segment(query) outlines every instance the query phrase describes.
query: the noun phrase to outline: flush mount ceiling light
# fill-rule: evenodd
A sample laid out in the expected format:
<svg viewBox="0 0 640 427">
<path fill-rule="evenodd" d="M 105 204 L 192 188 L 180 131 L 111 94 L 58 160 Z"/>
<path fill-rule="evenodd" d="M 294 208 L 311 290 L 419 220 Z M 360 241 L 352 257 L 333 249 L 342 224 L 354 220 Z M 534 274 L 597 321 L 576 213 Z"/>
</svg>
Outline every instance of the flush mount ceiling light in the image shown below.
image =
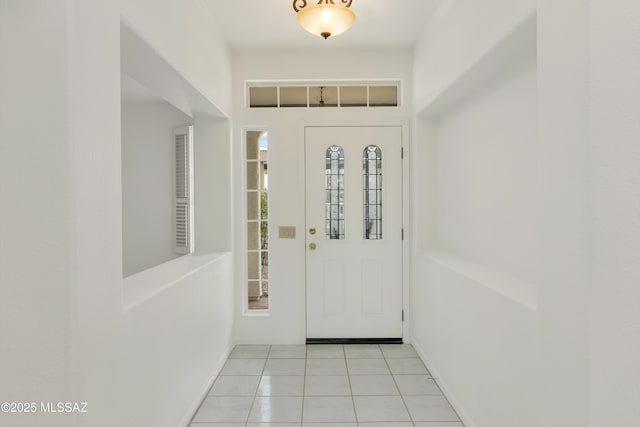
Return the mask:
<svg viewBox="0 0 640 427">
<path fill-rule="evenodd" d="M 309 32 L 327 39 L 331 36 L 339 35 L 349 29 L 355 20 L 355 14 L 350 8 L 352 0 L 338 0 L 339 5 L 335 5 L 334 0 L 319 0 L 317 4 L 308 6 L 306 0 L 293 0 L 293 7 L 297 14 L 297 20 L 302 27 Z"/>
</svg>

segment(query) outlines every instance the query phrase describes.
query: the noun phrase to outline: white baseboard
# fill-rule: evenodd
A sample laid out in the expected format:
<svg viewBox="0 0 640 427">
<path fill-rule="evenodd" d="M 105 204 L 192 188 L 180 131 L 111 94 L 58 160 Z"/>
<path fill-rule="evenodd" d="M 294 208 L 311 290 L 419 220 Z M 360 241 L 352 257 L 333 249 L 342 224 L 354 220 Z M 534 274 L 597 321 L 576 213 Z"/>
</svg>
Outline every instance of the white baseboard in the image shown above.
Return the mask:
<svg viewBox="0 0 640 427">
<path fill-rule="evenodd" d="M 433 378 L 447 399 L 459 416 L 465 427 L 478 427 L 451 390 L 450 388 L 440 375 L 437 367 L 431 362 L 423 348 L 416 342 L 410 338 L 410 342 L 427 367 Z"/>
<path fill-rule="evenodd" d="M 298 345 L 305 344 L 305 337 L 286 337 L 264 336 L 245 336 L 243 337 L 236 337 L 235 345 Z"/>
<path fill-rule="evenodd" d="M 199 407 L 201 403 L 206 397 L 214 382 L 224 366 L 234 346 L 232 343 L 228 347 L 222 357 L 218 361 L 209 376 L 208 380 L 197 395 L 196 399 L 193 402 L 188 409 L 178 427 L 189 427 L 192 419 Z"/>
</svg>

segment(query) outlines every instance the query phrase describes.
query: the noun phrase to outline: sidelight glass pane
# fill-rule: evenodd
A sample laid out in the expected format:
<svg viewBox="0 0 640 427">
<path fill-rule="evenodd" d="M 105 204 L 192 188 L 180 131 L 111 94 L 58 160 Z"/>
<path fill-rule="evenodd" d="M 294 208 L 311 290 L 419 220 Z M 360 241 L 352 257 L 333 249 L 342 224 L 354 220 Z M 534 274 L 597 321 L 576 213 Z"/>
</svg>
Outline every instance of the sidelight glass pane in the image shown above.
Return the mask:
<svg viewBox="0 0 640 427">
<path fill-rule="evenodd" d="M 247 249 L 250 251 L 254 251 L 260 248 L 260 222 L 247 222 Z"/>
<path fill-rule="evenodd" d="M 260 180 L 260 166 L 259 162 L 255 161 L 248 161 L 246 164 L 247 173 L 246 180 L 247 190 L 256 190 L 259 188 Z"/>
<path fill-rule="evenodd" d="M 248 269 L 247 273 L 250 280 L 258 280 L 260 277 L 260 253 L 257 251 L 248 252 Z"/>
<path fill-rule="evenodd" d="M 252 221 L 259 219 L 260 211 L 259 207 L 260 203 L 260 193 L 256 192 L 247 192 L 247 220 Z"/>
<path fill-rule="evenodd" d="M 344 214 L 344 150 L 340 147 L 336 145 L 332 145 L 326 151 L 326 182 L 325 230 L 327 238 L 341 240 L 345 238 Z"/>
<path fill-rule="evenodd" d="M 365 240 L 377 240 L 382 239 L 382 151 L 378 146 L 370 145 L 364 149 L 363 156 L 363 168 L 364 216 L 363 214 L 364 222 L 363 227 Z"/>
</svg>

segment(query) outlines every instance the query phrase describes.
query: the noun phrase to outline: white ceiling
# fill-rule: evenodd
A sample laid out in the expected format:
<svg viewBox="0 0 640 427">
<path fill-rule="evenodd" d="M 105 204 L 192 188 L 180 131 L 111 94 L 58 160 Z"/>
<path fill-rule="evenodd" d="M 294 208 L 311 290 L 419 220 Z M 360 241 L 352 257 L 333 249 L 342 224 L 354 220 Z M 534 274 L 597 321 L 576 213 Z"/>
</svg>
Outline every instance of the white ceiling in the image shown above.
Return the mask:
<svg viewBox="0 0 640 427">
<path fill-rule="evenodd" d="M 233 49 L 242 50 L 261 48 L 289 48 L 319 49 L 330 46 L 334 48 L 356 48 L 360 49 L 388 47 L 399 48 L 412 48 L 422 34 L 427 23 L 436 12 L 438 5 L 444 0 L 354 0 L 351 8 L 356 14 L 356 22 L 349 31 L 326 40 L 308 33 L 299 26 L 297 22 L 292 0 L 201 0 L 219 25 L 225 38 Z M 315 4 L 316 0 L 308 0 L 308 4 Z"/>
</svg>

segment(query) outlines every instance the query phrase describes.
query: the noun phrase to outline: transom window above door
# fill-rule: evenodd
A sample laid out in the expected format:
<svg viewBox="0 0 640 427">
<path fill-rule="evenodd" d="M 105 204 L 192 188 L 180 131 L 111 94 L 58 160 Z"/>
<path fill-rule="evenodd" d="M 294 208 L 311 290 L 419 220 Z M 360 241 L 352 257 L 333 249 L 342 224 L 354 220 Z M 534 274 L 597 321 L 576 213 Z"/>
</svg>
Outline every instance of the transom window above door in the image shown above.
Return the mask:
<svg viewBox="0 0 640 427">
<path fill-rule="evenodd" d="M 334 81 L 320 82 L 309 82 L 273 81 L 269 82 L 259 81 L 246 81 L 247 104 L 249 108 L 303 108 L 326 107 L 342 108 L 349 107 L 399 107 L 401 97 L 401 82 L 397 80 L 372 80 L 370 81 L 354 81 L 338 82 Z"/>
</svg>

